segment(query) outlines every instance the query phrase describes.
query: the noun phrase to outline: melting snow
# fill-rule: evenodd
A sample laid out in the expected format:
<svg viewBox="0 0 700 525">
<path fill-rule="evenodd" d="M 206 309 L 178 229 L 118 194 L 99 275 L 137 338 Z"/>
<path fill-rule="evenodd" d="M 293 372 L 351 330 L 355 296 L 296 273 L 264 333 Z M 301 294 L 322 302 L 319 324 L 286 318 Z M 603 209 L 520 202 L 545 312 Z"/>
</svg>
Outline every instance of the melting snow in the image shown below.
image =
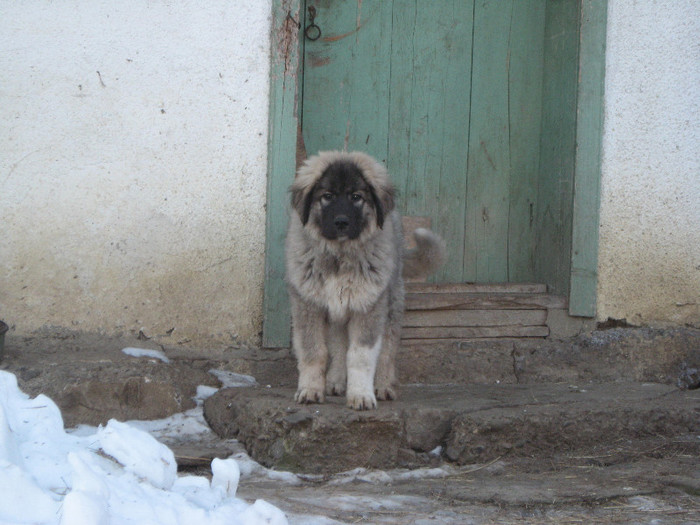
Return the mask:
<svg viewBox="0 0 700 525">
<path fill-rule="evenodd" d="M 122 352 L 127 355 L 134 357 L 147 357 L 155 359 L 159 359 L 165 363 L 170 363 L 169 358 L 161 351 L 157 350 L 145 349 L 132 347 L 122 348 Z"/>
<path fill-rule="evenodd" d="M 65 432 L 60 411 L 52 400 L 42 394 L 33 399 L 19 390 L 15 375 L 0 370 L 0 524 L 102 525 L 139 524 L 255 525 L 260 524 L 280 525 L 289 523 L 282 511 L 261 499 L 251 505 L 235 497 L 241 468 L 235 459 L 215 460 L 213 466 L 214 474 L 212 482 L 201 476 L 178 476 L 173 452 L 145 431 L 131 424 L 110 420 L 106 426 L 93 429 L 84 426 L 72 433 Z M 201 428 L 196 415 L 189 415 L 190 431 Z"/>
</svg>

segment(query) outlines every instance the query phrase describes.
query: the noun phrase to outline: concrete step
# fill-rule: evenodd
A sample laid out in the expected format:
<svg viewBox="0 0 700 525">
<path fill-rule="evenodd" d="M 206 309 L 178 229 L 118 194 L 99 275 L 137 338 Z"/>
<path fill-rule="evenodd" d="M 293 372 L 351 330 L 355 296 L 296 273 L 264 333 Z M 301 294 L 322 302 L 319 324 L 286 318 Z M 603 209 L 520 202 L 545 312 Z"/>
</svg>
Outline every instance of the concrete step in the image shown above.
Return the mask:
<svg viewBox="0 0 700 525">
<path fill-rule="evenodd" d="M 636 444 L 652 436 L 670 438 L 700 432 L 700 390 L 680 390 L 670 385 L 636 383 L 516 385 L 417 385 L 402 387 L 400 400 L 380 403 L 376 411 L 358 412 L 345 408 L 345 398 L 331 397 L 323 405 L 297 405 L 293 400 L 293 390 L 282 388 L 234 388 L 221 390 L 205 402 L 205 417 L 212 428 L 221 438 L 237 438 L 255 460 L 269 467 L 309 473 L 333 473 L 360 467 L 378 468 L 415 467 L 431 465 L 447 460 L 459 465 L 490 462 L 504 456 L 548 458 L 561 453 L 583 455 L 607 454 L 623 444 L 633 450 Z"/>
</svg>

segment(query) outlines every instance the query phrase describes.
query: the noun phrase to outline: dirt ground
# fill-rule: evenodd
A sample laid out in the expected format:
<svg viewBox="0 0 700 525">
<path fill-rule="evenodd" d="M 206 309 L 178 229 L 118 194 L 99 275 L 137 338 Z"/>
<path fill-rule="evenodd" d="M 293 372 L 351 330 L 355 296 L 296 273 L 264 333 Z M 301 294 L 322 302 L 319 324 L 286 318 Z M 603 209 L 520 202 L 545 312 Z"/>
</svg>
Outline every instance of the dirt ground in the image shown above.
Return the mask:
<svg viewBox="0 0 700 525">
<path fill-rule="evenodd" d="M 700 393 L 695 382 L 699 347 L 696 329 L 689 331 L 674 348 L 677 355 L 660 371 L 630 365 L 623 354 L 606 357 L 608 363 L 588 363 L 588 371 L 597 366 L 608 371 L 604 381 L 610 382 L 612 362 L 636 371 L 607 390 L 617 409 L 607 416 L 601 411 L 580 409 L 572 421 L 568 405 L 561 405 L 562 419 L 551 418 L 538 432 L 547 434 L 545 441 L 566 444 L 558 447 L 507 446 L 475 449 L 480 453 L 448 457 L 445 436 L 439 450 L 419 464 L 384 464 L 372 467 L 358 460 L 359 470 L 297 473 L 294 477 L 269 475 L 276 469 L 254 472 L 242 479 L 237 495 L 245 499 L 263 498 L 287 512 L 291 523 L 320 523 L 437 524 L 536 523 L 699 523 L 700 512 Z M 67 427 L 82 423 L 98 424 L 110 419 L 156 419 L 190 408 L 197 385 L 221 386 L 210 370 L 217 369 L 253 375 L 264 388 L 276 377 L 280 379 L 273 389 L 284 393 L 294 379 L 294 368 L 288 352 L 237 348 L 204 351 L 164 346 L 132 336 L 114 337 L 51 330 L 19 337 L 9 332 L 0 368 L 16 374 L 21 388 L 31 395 L 43 393 L 54 399 L 62 410 Z M 582 348 L 580 343 L 565 342 L 558 351 L 551 341 L 544 350 L 521 352 L 532 364 L 518 373 L 534 375 L 534 364 L 547 362 L 547 373 L 552 385 L 585 389 L 587 383 L 595 384 L 595 377 L 581 378 L 562 366 L 562 377 L 553 376 L 557 361 L 577 367 L 582 357 L 561 348 Z M 205 442 L 168 442 L 181 460 L 181 470 L 206 473 L 206 458 L 242 452 L 242 444 L 214 434 Z M 647 431 L 631 432 L 625 422 L 634 417 L 634 389 L 643 387 L 633 374 L 666 379 L 653 383 L 660 393 L 640 424 Z M 125 356 L 120 350 L 127 346 L 161 349 L 170 361 Z M 515 404 L 500 401 L 488 406 L 490 416 L 499 417 L 499 410 L 511 411 L 505 426 L 524 419 L 513 417 Z M 604 415 L 621 421 L 616 435 L 612 423 L 597 441 L 594 432 Z M 644 354 L 653 354 L 647 340 L 637 333 L 631 335 L 632 348 L 644 347 Z M 465 392 L 480 393 L 488 400 L 495 383 L 481 389 L 472 383 Z M 341 402 L 329 409 L 347 415 Z M 537 380 L 538 393 L 543 396 L 547 386 Z M 493 424 L 494 442 L 498 442 L 498 424 Z M 665 333 L 658 339 L 668 346 L 669 335 Z M 510 357 L 517 360 L 520 354 L 511 347 Z M 619 344 L 619 337 L 604 336 Z M 631 404 L 626 406 L 625 390 Z M 596 387 L 605 390 L 603 381 Z"/>
<path fill-rule="evenodd" d="M 649 448 L 590 457 L 562 456 L 547 458 L 495 458 L 493 462 L 463 467 L 441 478 L 401 479 L 399 473 L 388 477 L 368 475 L 340 485 L 334 479 L 291 486 L 268 480 L 251 480 L 241 485 L 238 496 L 262 498 L 295 515 L 321 515 L 345 523 L 423 524 L 564 523 L 600 523 L 697 524 L 700 513 L 700 495 L 698 484 L 698 458 L 696 445 L 686 446 L 680 441 L 668 444 L 648 443 Z"/>
</svg>

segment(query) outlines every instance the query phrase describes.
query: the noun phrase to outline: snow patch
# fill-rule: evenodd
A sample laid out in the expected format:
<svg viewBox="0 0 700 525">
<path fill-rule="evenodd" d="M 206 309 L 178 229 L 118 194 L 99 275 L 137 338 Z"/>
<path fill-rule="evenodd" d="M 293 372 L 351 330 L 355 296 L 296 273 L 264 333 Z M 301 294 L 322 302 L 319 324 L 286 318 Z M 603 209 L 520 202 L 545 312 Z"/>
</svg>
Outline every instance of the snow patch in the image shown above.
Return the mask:
<svg viewBox="0 0 700 525">
<path fill-rule="evenodd" d="M 214 467 L 216 481 L 212 485 L 205 477 L 191 476 L 178 477 L 173 452 L 146 432 L 129 424 L 110 420 L 106 426 L 95 429 L 84 425 L 70 433 L 65 433 L 60 411 L 53 401 L 42 395 L 32 399 L 18 389 L 16 376 L 0 370 L 0 523 L 55 525 L 124 525 L 136 523 L 157 523 L 161 525 L 181 525 L 193 523 L 200 525 L 285 525 L 289 522 L 278 508 L 260 499 L 252 505 L 234 497 L 238 483 L 236 474 L 240 469 L 235 459 L 219 460 Z M 161 427 L 173 424 L 160 422 Z"/>
<path fill-rule="evenodd" d="M 150 482 L 153 486 L 164 489 L 170 489 L 174 482 L 177 471 L 177 466 L 173 452 L 167 447 L 159 442 L 148 433 L 113 419 L 108 422 L 106 427 L 98 429 L 97 436 L 102 450 L 121 464 L 125 469 Z"/>
<path fill-rule="evenodd" d="M 134 357 L 146 357 L 160 360 L 166 364 L 171 363 L 169 359 L 162 351 L 149 349 L 145 349 L 133 347 L 127 347 L 122 349 L 122 353 Z"/>
<path fill-rule="evenodd" d="M 228 371 L 215 369 L 210 369 L 209 373 L 215 376 L 222 384 L 222 388 L 241 387 L 257 386 L 257 380 L 253 377 L 248 375 L 240 374 Z"/>
<path fill-rule="evenodd" d="M 230 458 L 224 459 L 214 458 L 211 464 L 211 468 L 213 476 L 211 483 L 212 487 L 221 487 L 228 496 L 235 496 L 240 478 L 240 470 L 236 461 Z"/>
<path fill-rule="evenodd" d="M 194 400 L 198 402 L 203 401 L 215 394 L 219 390 L 218 388 L 204 385 L 199 385 L 197 388 Z"/>
</svg>

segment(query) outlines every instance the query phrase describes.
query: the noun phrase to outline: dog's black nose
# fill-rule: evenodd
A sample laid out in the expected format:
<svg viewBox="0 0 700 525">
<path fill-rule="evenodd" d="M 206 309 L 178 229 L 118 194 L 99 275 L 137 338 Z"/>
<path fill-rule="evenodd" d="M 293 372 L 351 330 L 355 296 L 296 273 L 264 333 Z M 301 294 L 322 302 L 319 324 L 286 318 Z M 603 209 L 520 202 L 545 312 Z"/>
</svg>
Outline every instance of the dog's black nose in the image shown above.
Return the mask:
<svg viewBox="0 0 700 525">
<path fill-rule="evenodd" d="M 345 215 L 337 215 L 334 220 L 334 224 L 339 231 L 343 231 L 347 229 L 349 226 L 349 217 Z"/>
</svg>

